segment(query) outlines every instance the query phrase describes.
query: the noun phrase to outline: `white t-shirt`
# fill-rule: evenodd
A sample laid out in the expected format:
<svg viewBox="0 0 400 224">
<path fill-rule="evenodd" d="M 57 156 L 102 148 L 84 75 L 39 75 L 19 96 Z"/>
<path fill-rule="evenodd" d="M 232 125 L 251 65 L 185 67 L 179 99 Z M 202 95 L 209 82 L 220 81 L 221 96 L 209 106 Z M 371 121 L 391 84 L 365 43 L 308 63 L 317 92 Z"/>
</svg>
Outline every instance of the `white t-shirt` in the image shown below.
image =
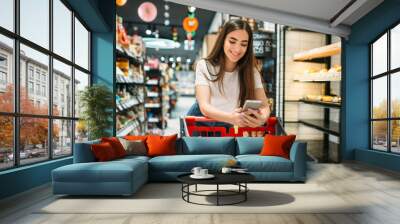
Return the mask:
<svg viewBox="0 0 400 224">
<path fill-rule="evenodd" d="M 211 95 L 210 101 L 211 105 L 215 107 L 220 110 L 230 113 L 235 109 L 239 107 L 239 92 L 240 90 L 238 69 L 232 72 L 225 72 L 223 82 L 222 95 L 218 86 L 218 81 L 216 82 L 209 81 L 208 79 L 212 80 L 215 79 L 215 76 L 211 76 L 209 72 L 215 75 L 218 71 L 218 66 L 214 68 L 209 62 L 208 67 L 210 71 L 207 68 L 206 61 L 203 59 L 198 62 L 196 66 L 195 79 L 195 85 L 198 86 L 204 85 L 210 87 Z M 263 88 L 260 74 L 255 68 L 254 73 L 255 89 Z"/>
</svg>

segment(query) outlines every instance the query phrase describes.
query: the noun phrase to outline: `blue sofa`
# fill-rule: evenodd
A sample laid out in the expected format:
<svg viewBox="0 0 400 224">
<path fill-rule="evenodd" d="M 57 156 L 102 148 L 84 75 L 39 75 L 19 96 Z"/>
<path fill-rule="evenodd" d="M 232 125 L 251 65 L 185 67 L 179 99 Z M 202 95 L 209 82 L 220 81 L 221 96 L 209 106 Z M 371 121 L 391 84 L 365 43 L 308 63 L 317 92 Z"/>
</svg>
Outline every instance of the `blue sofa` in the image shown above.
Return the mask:
<svg viewBox="0 0 400 224">
<path fill-rule="evenodd" d="M 208 169 L 212 172 L 217 172 L 231 159 L 236 160 L 242 168 L 247 168 L 249 172 L 256 177 L 256 181 L 267 182 L 283 181 L 288 182 L 304 182 L 306 178 L 306 143 L 296 141 L 292 146 L 289 160 L 281 157 L 258 155 L 263 144 L 263 138 L 200 137 L 182 137 L 176 141 L 177 155 L 152 157 L 140 156 L 129 156 L 116 160 L 104 162 L 96 162 L 90 148 L 90 144 L 99 143 L 95 141 L 75 144 L 74 163 L 56 169 L 52 171 L 53 194 L 84 195 L 129 195 L 133 194 L 148 181 L 158 182 L 163 181 L 175 181 L 178 175 L 189 172 L 194 167 L 199 166 Z"/>
</svg>

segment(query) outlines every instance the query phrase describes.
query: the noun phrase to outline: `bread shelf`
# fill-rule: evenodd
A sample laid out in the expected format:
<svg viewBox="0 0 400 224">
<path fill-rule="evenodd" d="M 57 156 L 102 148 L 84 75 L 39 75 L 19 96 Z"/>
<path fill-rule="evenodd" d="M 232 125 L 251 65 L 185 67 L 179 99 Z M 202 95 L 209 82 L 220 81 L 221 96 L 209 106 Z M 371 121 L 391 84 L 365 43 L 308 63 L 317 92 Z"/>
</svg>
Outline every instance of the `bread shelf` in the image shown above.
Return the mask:
<svg viewBox="0 0 400 224">
<path fill-rule="evenodd" d="M 301 102 L 308 104 L 316 105 L 325 107 L 336 108 L 340 109 L 341 105 L 340 103 L 330 102 L 318 101 L 314 101 L 301 99 L 301 100 L 298 101 Z"/>
<path fill-rule="evenodd" d="M 313 119 L 300 119 L 299 122 L 305 125 L 321 131 L 335 136 L 340 137 L 339 124 L 339 123 L 331 121 L 329 122 L 324 122 L 323 120 Z"/>
<path fill-rule="evenodd" d="M 295 61 L 305 61 L 310 60 L 327 57 L 339 54 L 341 51 L 341 44 L 342 43 L 339 42 L 317 48 L 312 49 L 294 54 L 293 59 Z"/>
<path fill-rule="evenodd" d="M 331 82 L 337 81 L 341 81 L 341 73 L 339 72 L 333 72 L 335 73 L 329 72 L 325 72 L 327 73 L 320 73 L 302 74 L 296 74 L 293 80 L 295 81 L 306 82 L 328 82 L 333 81 Z"/>
</svg>

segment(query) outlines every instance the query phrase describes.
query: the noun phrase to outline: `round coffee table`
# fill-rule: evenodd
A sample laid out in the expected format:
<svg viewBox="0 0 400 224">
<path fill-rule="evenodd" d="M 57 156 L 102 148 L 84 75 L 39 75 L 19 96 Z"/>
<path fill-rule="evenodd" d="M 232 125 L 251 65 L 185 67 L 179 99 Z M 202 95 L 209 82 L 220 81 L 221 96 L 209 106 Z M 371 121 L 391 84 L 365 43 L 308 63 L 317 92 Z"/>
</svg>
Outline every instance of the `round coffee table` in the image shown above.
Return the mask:
<svg viewBox="0 0 400 224">
<path fill-rule="evenodd" d="M 246 173 L 231 173 L 225 174 L 219 173 L 213 174 L 215 177 L 211 179 L 194 179 L 190 177 L 191 173 L 187 174 L 178 175 L 177 180 L 182 183 L 182 199 L 187 202 L 190 203 L 202 205 L 217 205 L 217 206 L 238 204 L 247 200 L 247 193 L 249 190 L 246 184 L 255 180 L 255 178 L 253 175 Z M 216 197 L 216 204 L 207 204 L 197 203 L 190 200 L 190 196 Z M 234 196 L 240 196 L 239 200 L 229 203 L 220 203 L 221 197 L 231 197 Z M 198 190 L 196 185 L 216 185 L 216 190 Z M 228 190 L 220 189 L 220 185 L 234 185 L 238 186 L 237 190 Z M 190 191 L 190 186 L 194 186 L 192 185 L 196 186 L 194 191 Z M 204 193 L 215 192 L 215 194 L 206 194 Z"/>
</svg>

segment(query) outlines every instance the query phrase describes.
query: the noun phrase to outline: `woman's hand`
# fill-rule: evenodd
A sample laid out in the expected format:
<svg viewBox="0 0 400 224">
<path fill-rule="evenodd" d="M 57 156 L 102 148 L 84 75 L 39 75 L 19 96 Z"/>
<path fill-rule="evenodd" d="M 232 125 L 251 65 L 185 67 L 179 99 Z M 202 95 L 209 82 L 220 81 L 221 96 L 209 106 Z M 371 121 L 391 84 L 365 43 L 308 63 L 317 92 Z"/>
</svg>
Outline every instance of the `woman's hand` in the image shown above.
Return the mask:
<svg viewBox="0 0 400 224">
<path fill-rule="evenodd" d="M 257 110 L 249 109 L 241 114 L 243 115 L 242 117 L 245 124 L 245 126 L 255 128 L 255 127 L 259 127 L 264 125 L 268 116 L 268 115 L 267 111 L 263 110 Z"/>
<path fill-rule="evenodd" d="M 245 122 L 244 118 L 243 120 L 244 114 L 242 112 L 242 108 L 236 108 L 232 114 L 231 115 L 231 120 L 230 118 L 231 122 L 230 123 L 236 126 L 242 127 L 246 127 L 248 125 Z"/>
</svg>

